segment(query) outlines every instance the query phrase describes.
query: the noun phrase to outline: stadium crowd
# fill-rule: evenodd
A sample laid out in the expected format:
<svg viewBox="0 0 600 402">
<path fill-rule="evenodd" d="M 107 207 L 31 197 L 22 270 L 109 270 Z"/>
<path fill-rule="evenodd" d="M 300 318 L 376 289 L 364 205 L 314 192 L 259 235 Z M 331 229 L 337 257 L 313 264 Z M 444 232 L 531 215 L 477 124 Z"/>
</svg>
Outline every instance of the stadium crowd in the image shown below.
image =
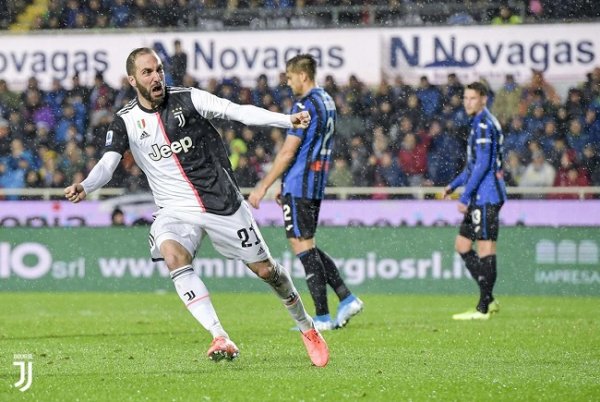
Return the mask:
<svg viewBox="0 0 600 402">
<path fill-rule="evenodd" d="M 405 84 L 400 76 L 371 88 L 352 75 L 345 84 L 336 83 L 332 76 L 325 77 L 323 87 L 334 97 L 338 110 L 336 149 L 329 179 L 330 186 L 444 186 L 464 165 L 468 122 L 462 104 L 463 85 L 455 74 L 449 74 L 444 85 L 432 85 L 425 76 L 416 87 Z M 107 129 L 114 113 L 134 97 L 135 93 L 124 76 L 120 87 L 112 88 L 98 72 L 91 86 L 83 85 L 75 74 L 68 90 L 56 79 L 49 90 L 42 90 L 36 78 L 30 78 L 26 90 L 21 93 L 12 91 L 7 82 L 0 79 L 0 188 L 60 188 L 87 175 L 101 154 Z M 533 70 L 531 81 L 520 84 L 509 74 L 503 86 L 490 96 L 489 106 L 501 122 L 504 132 L 504 172 L 508 186 L 600 186 L 600 66 L 591 71 L 578 87 L 569 90 L 567 99 L 562 100 L 553 86 L 545 80 L 542 72 Z M 240 186 L 251 187 L 260 179 L 283 143 L 285 131 L 275 128 L 268 130 L 228 123 L 220 127 Z M 275 111 L 289 112 L 294 101 L 283 72 L 276 83 L 269 83 L 265 75 L 258 76 L 254 87 L 244 87 L 237 78 L 207 81 L 204 90 L 241 104 L 252 104 Z M 109 186 L 126 188 L 131 192 L 147 190 L 143 174 L 130 158 L 126 157 Z M 184 74 L 183 86 L 200 86 L 192 76 Z M 576 195 L 556 194 L 549 197 L 568 198 Z M 172 81 L 172 74 L 167 74 L 168 83 Z"/>
<path fill-rule="evenodd" d="M 515 24 L 523 22 L 590 19 L 600 17 L 600 11 L 593 2 L 574 0 L 515 0 L 499 2 L 452 0 L 439 1 L 425 0 L 209 0 L 202 1 L 184 0 L 48 0 L 47 9 L 31 22 L 31 29 L 117 29 L 126 28 L 229 29 L 239 27 L 259 29 L 270 28 L 325 27 L 337 24 L 362 26 L 369 25 L 405 26 L 409 25 L 501 23 Z M 0 0 L 0 27 L 7 28 L 30 1 L 18 0 Z"/>
</svg>

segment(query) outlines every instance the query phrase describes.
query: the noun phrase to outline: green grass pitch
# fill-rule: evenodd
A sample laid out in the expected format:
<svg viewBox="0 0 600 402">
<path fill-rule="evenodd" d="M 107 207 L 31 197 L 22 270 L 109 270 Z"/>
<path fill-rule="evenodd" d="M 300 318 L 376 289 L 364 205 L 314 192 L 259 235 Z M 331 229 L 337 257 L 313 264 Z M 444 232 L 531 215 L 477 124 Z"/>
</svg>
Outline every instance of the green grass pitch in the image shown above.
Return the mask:
<svg viewBox="0 0 600 402">
<path fill-rule="evenodd" d="M 330 364 L 324 369 L 311 366 L 298 333 L 289 330 L 294 324 L 272 293 L 215 293 L 212 297 L 221 321 L 241 350 L 240 358 L 233 362 L 213 363 L 204 356 L 211 338 L 184 308 L 174 292 L 165 294 L 35 293 L 5 293 L 0 297 L 0 401 L 405 401 L 410 400 L 471 401 L 600 401 L 600 298 L 501 297 L 501 312 L 488 322 L 453 322 L 451 314 L 471 307 L 475 298 L 466 296 L 384 295 L 364 294 L 365 310 L 344 329 L 323 333 L 331 350 Z M 30 390 L 21 392 L 12 385 L 19 378 L 19 368 L 13 364 L 14 354 L 32 354 L 33 380 Z"/>
</svg>

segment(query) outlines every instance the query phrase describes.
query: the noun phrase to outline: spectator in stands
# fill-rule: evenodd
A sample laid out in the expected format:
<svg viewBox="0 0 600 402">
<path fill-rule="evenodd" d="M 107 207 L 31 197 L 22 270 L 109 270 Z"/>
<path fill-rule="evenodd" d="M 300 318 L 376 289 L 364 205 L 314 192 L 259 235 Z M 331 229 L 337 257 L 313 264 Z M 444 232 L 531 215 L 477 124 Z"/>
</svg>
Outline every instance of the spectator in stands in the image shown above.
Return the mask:
<svg viewBox="0 0 600 402">
<path fill-rule="evenodd" d="M 595 68 L 586 75 L 586 80 L 581 86 L 584 95 L 584 99 L 592 106 L 598 106 L 598 97 L 600 94 L 600 66 Z"/>
<path fill-rule="evenodd" d="M 416 129 L 418 129 L 425 126 L 426 119 L 424 115 L 422 106 L 421 102 L 416 93 L 414 93 L 408 96 L 406 109 L 401 111 L 401 117 L 407 117 L 411 120 L 412 126 Z"/>
<path fill-rule="evenodd" d="M 583 97 L 583 93 L 581 89 L 577 88 L 570 88 L 568 92 L 567 99 L 564 106 L 570 119 L 583 119 L 586 111 L 588 107 L 587 103 Z"/>
<path fill-rule="evenodd" d="M 50 90 L 45 93 L 44 102 L 49 106 L 53 113 L 55 120 L 57 121 L 61 118 L 62 114 L 62 106 L 66 99 L 67 95 L 66 89 L 62 86 L 61 81 L 57 78 L 53 78 Z"/>
<path fill-rule="evenodd" d="M 577 153 L 577 158 L 582 158 L 584 148 L 587 144 L 591 144 L 591 139 L 589 135 L 583 131 L 583 127 L 581 121 L 576 118 L 570 121 L 569 126 L 569 130 L 566 136 L 567 142 L 569 147 L 574 149 Z"/>
<path fill-rule="evenodd" d="M 71 88 L 67 92 L 68 97 L 75 99 L 83 104 L 87 106 L 89 104 L 90 90 L 89 88 L 81 84 L 80 77 L 79 73 L 77 72 L 72 76 Z"/>
<path fill-rule="evenodd" d="M 402 170 L 407 176 L 409 185 L 412 186 L 420 186 L 424 181 L 427 170 L 427 144 L 417 138 L 417 135 L 413 133 L 407 133 L 404 137 L 401 144 L 401 148 L 398 154 L 399 165 Z"/>
<path fill-rule="evenodd" d="M 408 181 L 406 176 L 398 164 L 398 159 L 392 155 L 392 154 L 389 150 L 385 150 L 377 159 L 377 164 L 375 170 L 375 186 L 396 187 L 408 186 Z"/>
<path fill-rule="evenodd" d="M 332 75 L 326 75 L 325 80 L 323 87 L 326 92 L 330 94 L 333 99 L 336 99 L 340 92 L 340 89 L 339 89 L 335 79 Z M 287 84 L 287 79 L 286 81 L 286 86 Z"/>
<path fill-rule="evenodd" d="M 391 142 L 390 147 L 393 152 L 397 153 L 401 148 L 401 144 L 405 136 L 409 133 L 414 133 L 416 129 L 412 119 L 407 115 L 403 115 L 399 120 L 390 127 L 389 134 Z"/>
<path fill-rule="evenodd" d="M 564 136 L 568 132 L 569 126 L 569 120 L 567 111 L 565 107 L 561 105 L 556 110 L 554 114 L 554 121 L 555 119 L 558 134 Z"/>
<path fill-rule="evenodd" d="M 368 186 L 371 184 L 368 179 L 367 175 L 363 174 L 368 162 L 370 153 L 367 149 L 362 136 L 357 134 L 352 137 L 350 144 L 350 170 L 352 174 L 354 186 Z"/>
<path fill-rule="evenodd" d="M 98 27 L 98 21 L 103 17 L 106 19 L 108 12 L 104 6 L 101 0 L 89 0 L 87 3 L 87 9 L 85 9 L 85 12 L 88 26 L 92 28 Z"/>
<path fill-rule="evenodd" d="M 523 127 L 523 120 L 520 116 L 515 116 L 510 123 L 509 129 L 506 132 L 504 144 L 505 157 L 508 152 L 513 151 L 517 153 L 521 158 L 524 158 L 526 153 L 527 148 L 527 144 L 530 140 L 532 136 L 529 132 L 525 131 Z"/>
<path fill-rule="evenodd" d="M 269 95 L 273 99 L 273 93 L 271 89 L 268 84 L 268 79 L 265 74 L 261 74 L 257 79 L 255 88 L 251 91 L 253 104 L 260 107 L 265 107 L 265 97 Z"/>
<path fill-rule="evenodd" d="M 576 156 L 576 152 L 572 149 L 568 147 L 565 137 L 557 137 L 554 141 L 552 145 L 552 149 L 546 155 L 546 159 L 555 169 L 559 168 L 561 164 L 561 160 L 564 153 L 570 153 L 574 159 Z"/>
<path fill-rule="evenodd" d="M 583 120 L 584 127 L 584 131 L 590 138 L 590 142 L 594 144 L 600 144 L 600 119 L 598 119 L 598 111 L 594 108 L 590 108 L 586 110 L 585 116 Z"/>
<path fill-rule="evenodd" d="M 397 113 L 393 108 L 391 102 L 382 98 L 380 101 L 375 104 L 373 110 L 369 119 L 369 126 L 373 126 L 376 125 L 382 128 L 385 133 L 389 133 L 393 124 L 394 124 L 397 119 Z"/>
<path fill-rule="evenodd" d="M 384 152 L 389 151 L 389 137 L 386 135 L 383 127 L 378 125 L 373 129 L 372 136 L 370 140 L 372 144 L 372 153 L 376 158 L 380 158 L 380 157 Z"/>
<path fill-rule="evenodd" d="M 264 146 L 259 144 L 255 149 L 254 155 L 249 155 L 249 162 L 253 167 L 256 171 L 259 178 L 263 178 L 266 171 L 270 169 L 272 162 L 271 154 L 267 153 Z"/>
<path fill-rule="evenodd" d="M 114 208 L 111 214 L 111 225 L 114 226 L 124 226 L 126 225 L 125 220 L 125 215 L 123 211 L 119 208 L 117 207 L 115 208 Z"/>
<path fill-rule="evenodd" d="M 58 144 L 64 144 L 66 141 L 68 136 L 67 132 L 72 125 L 76 128 L 77 133 L 85 133 L 85 121 L 82 119 L 77 117 L 73 105 L 65 103 L 62 108 L 62 116 L 58 122 L 55 129 L 54 142 Z"/>
<path fill-rule="evenodd" d="M 539 136 L 535 137 L 540 144 L 545 155 L 549 155 L 550 154 L 558 135 L 556 128 L 556 124 L 554 120 L 550 118 L 546 120 L 544 125 L 543 132 Z"/>
<path fill-rule="evenodd" d="M 498 14 L 491 20 L 492 25 L 511 25 L 520 24 L 523 22 L 521 16 L 515 15 L 509 5 L 505 3 L 500 5 L 498 10 Z"/>
<path fill-rule="evenodd" d="M 30 169 L 26 172 L 25 177 L 25 187 L 34 189 L 43 187 L 42 186 L 42 185 L 38 171 L 34 169 Z M 28 199 L 31 200 L 41 200 L 43 196 L 29 196 Z"/>
<path fill-rule="evenodd" d="M 561 165 L 558 170 L 554 182 L 554 187 L 574 187 L 589 186 L 589 180 L 584 169 L 578 168 L 572 155 L 568 153 L 563 153 L 561 160 Z M 559 199 L 579 199 L 579 194 L 561 193 L 556 193 L 554 194 L 549 194 L 548 198 Z"/>
<path fill-rule="evenodd" d="M 8 118 L 11 111 L 18 111 L 21 105 L 20 96 L 16 93 L 10 90 L 7 83 L 5 79 L 0 79 L 0 118 Z"/>
<path fill-rule="evenodd" d="M 26 173 L 33 165 L 33 155 L 29 151 L 25 149 L 21 140 L 19 139 L 13 139 L 10 143 L 10 154 L 6 155 L 0 155 L 0 188 L 23 188 L 25 185 L 25 177 Z M 7 199 L 19 199 L 15 196 L 11 196 Z"/>
<path fill-rule="evenodd" d="M 555 168 L 545 160 L 543 152 L 540 150 L 533 153 L 531 163 L 528 164 L 519 183 L 519 187 L 551 187 L 554 183 L 556 172 Z M 543 198 L 545 197 L 533 196 L 529 195 L 525 198 Z"/>
<path fill-rule="evenodd" d="M 455 73 L 449 73 L 447 76 L 447 83 L 443 86 L 443 90 L 444 102 L 448 102 L 453 96 L 457 96 L 462 99 L 464 91 L 464 86 L 460 81 Z"/>
<path fill-rule="evenodd" d="M 392 87 L 393 96 L 394 104 L 395 109 L 402 110 L 408 107 L 408 100 L 409 96 L 415 92 L 413 88 L 409 85 L 404 82 L 401 75 L 397 75 L 394 79 L 394 83 Z"/>
<path fill-rule="evenodd" d="M 525 166 L 521 163 L 521 159 L 519 155 L 516 151 L 512 150 L 507 153 L 504 162 L 504 179 L 507 186 L 511 186 L 513 187 L 518 186 L 525 171 Z"/>
<path fill-rule="evenodd" d="M 544 130 L 544 126 L 547 120 L 547 117 L 544 110 L 543 106 L 539 104 L 535 104 L 530 113 L 529 112 L 524 121 L 524 127 L 526 131 L 537 137 L 541 136 Z"/>
<path fill-rule="evenodd" d="M 123 185 L 127 190 L 127 192 L 131 194 L 149 192 L 150 190 L 148 182 L 142 170 L 133 162 L 130 167 L 126 170 L 127 174 L 123 181 Z"/>
<path fill-rule="evenodd" d="M 114 97 L 114 102 L 113 109 L 118 110 L 125 106 L 132 100 L 135 98 L 135 90 L 130 84 L 127 77 L 123 76 L 121 80 L 121 85 L 118 90 L 116 90 Z"/>
<path fill-rule="evenodd" d="M 170 65 L 172 81 L 173 86 L 183 86 L 183 79 L 187 72 L 188 63 L 187 56 L 185 52 L 182 47 L 181 41 L 178 39 L 174 41 L 174 53 L 171 57 L 171 67 Z"/>
<path fill-rule="evenodd" d="M 516 81 L 513 74 L 506 74 L 504 83 L 496 95 L 495 101 L 492 110 L 493 113 L 504 126 L 512 117 L 517 115 L 519 111 L 519 104 L 521 100 L 523 90 Z"/>
<path fill-rule="evenodd" d="M 111 16 L 110 19 L 110 26 L 117 28 L 123 28 L 127 27 L 130 21 L 132 12 L 130 7 L 127 1 L 123 0 L 112 0 L 112 3 L 110 7 Z M 148 15 L 154 15 L 150 9 L 148 11 Z M 155 26 L 159 26 L 157 23 Z"/>
<path fill-rule="evenodd" d="M 67 182 L 73 182 L 75 174 L 84 170 L 85 166 L 85 162 L 82 149 L 79 146 L 77 142 L 73 141 L 68 141 L 64 147 L 64 151 L 60 160 L 59 169 L 65 174 Z"/>
<path fill-rule="evenodd" d="M 427 156 L 427 185 L 439 186 L 443 186 L 451 181 L 459 171 L 462 164 L 461 158 L 462 150 L 460 143 L 453 137 L 447 133 L 439 120 L 433 120 L 430 124 L 427 134 L 429 138 L 429 144 Z"/>
<path fill-rule="evenodd" d="M 25 94 L 25 103 L 22 112 L 25 121 L 31 122 L 34 126 L 39 123 L 43 123 L 47 124 L 50 130 L 54 129 L 55 123 L 55 119 L 54 114 L 50 107 L 46 104 L 44 102 L 42 98 L 42 92 L 36 89 L 28 89 Z"/>
<path fill-rule="evenodd" d="M 250 165 L 248 156 L 244 154 L 240 154 L 237 163 L 237 167 L 234 171 L 235 178 L 239 186 L 243 188 L 252 188 L 258 183 L 259 179 L 258 175 L 255 169 Z"/>
<path fill-rule="evenodd" d="M 69 29 L 76 28 L 76 17 L 81 11 L 80 5 L 78 0 L 67 0 L 65 7 L 62 11 L 61 19 L 63 27 Z"/>
<path fill-rule="evenodd" d="M 419 86 L 416 91 L 416 94 L 420 102 L 425 119 L 430 119 L 437 115 L 441 110 L 443 99 L 441 91 L 434 85 L 429 82 L 427 76 L 421 76 Z"/>
<path fill-rule="evenodd" d="M 11 136 L 10 125 L 8 121 L 0 116 L 0 157 L 7 155 L 10 151 L 10 140 Z"/>
<path fill-rule="evenodd" d="M 331 172 L 328 179 L 328 186 L 335 187 L 353 187 L 353 180 L 352 173 L 349 168 L 347 157 L 343 155 L 337 155 L 334 159 L 333 168 Z"/>
<path fill-rule="evenodd" d="M 342 103 L 338 108 L 339 111 L 338 120 L 336 124 L 336 131 L 339 135 L 338 140 L 344 140 L 363 133 L 366 131 L 365 121 L 355 114 L 353 112 L 350 106 L 346 103 Z"/>
<path fill-rule="evenodd" d="M 598 148 L 599 144 L 593 145 L 589 144 L 584 148 L 583 157 L 581 163 L 587 174 L 590 179 L 590 184 L 593 186 L 600 186 L 600 157 L 598 154 Z"/>
<path fill-rule="evenodd" d="M 277 86 L 273 88 L 272 95 L 273 93 L 274 100 L 277 104 L 281 105 L 285 99 L 294 99 L 291 88 L 287 84 L 287 77 L 284 71 L 279 74 L 279 78 Z"/>
<path fill-rule="evenodd" d="M 368 114 L 372 100 L 371 94 L 369 90 L 354 74 L 349 77 L 348 84 L 343 89 L 343 94 L 345 102 L 349 105 L 354 114 L 360 117 L 368 117 Z"/>
<path fill-rule="evenodd" d="M 112 87 L 104 81 L 104 77 L 102 72 L 98 72 L 95 74 L 94 83 L 92 87 L 89 98 L 89 103 L 92 113 L 96 111 L 105 109 L 109 110 L 114 103 L 114 91 Z"/>
<path fill-rule="evenodd" d="M 530 81 L 524 88 L 523 98 L 520 105 L 520 114 L 524 116 L 531 104 L 541 96 L 544 102 L 548 102 L 552 107 L 556 108 L 560 106 L 560 97 L 554 86 L 546 81 L 542 70 L 536 69 L 532 69 L 532 75 Z"/>
</svg>

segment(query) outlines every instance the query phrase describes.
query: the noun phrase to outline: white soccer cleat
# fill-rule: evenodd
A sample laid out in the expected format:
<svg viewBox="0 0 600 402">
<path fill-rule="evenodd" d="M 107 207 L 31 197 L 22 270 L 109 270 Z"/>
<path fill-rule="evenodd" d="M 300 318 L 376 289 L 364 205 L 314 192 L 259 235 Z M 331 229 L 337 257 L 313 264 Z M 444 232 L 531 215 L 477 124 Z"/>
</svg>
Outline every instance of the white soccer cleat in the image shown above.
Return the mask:
<svg viewBox="0 0 600 402">
<path fill-rule="evenodd" d="M 349 302 L 345 303 L 341 303 L 338 308 L 336 323 L 337 328 L 341 328 L 347 325 L 347 324 L 351 318 L 358 314 L 363 310 L 364 304 L 359 298 L 352 296 L 352 298 Z"/>
<path fill-rule="evenodd" d="M 471 310 L 463 313 L 455 314 L 451 317 L 455 320 L 488 320 L 490 317 L 490 312 L 484 314 L 476 310 Z"/>
</svg>

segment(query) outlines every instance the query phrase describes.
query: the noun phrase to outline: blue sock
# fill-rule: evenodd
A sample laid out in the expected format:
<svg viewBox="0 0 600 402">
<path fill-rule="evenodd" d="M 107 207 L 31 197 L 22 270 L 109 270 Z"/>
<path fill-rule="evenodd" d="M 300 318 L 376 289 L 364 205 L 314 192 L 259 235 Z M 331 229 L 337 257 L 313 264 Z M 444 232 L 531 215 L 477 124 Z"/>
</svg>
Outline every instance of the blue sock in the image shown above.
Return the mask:
<svg viewBox="0 0 600 402">
<path fill-rule="evenodd" d="M 340 301 L 340 305 L 345 305 L 350 303 L 356 299 L 356 297 L 352 294 L 351 294 L 345 298 L 344 299 Z"/>
<path fill-rule="evenodd" d="M 326 314 L 324 315 L 319 315 L 315 316 L 315 320 L 317 321 L 326 322 L 330 322 L 331 320 L 330 314 Z"/>
</svg>

